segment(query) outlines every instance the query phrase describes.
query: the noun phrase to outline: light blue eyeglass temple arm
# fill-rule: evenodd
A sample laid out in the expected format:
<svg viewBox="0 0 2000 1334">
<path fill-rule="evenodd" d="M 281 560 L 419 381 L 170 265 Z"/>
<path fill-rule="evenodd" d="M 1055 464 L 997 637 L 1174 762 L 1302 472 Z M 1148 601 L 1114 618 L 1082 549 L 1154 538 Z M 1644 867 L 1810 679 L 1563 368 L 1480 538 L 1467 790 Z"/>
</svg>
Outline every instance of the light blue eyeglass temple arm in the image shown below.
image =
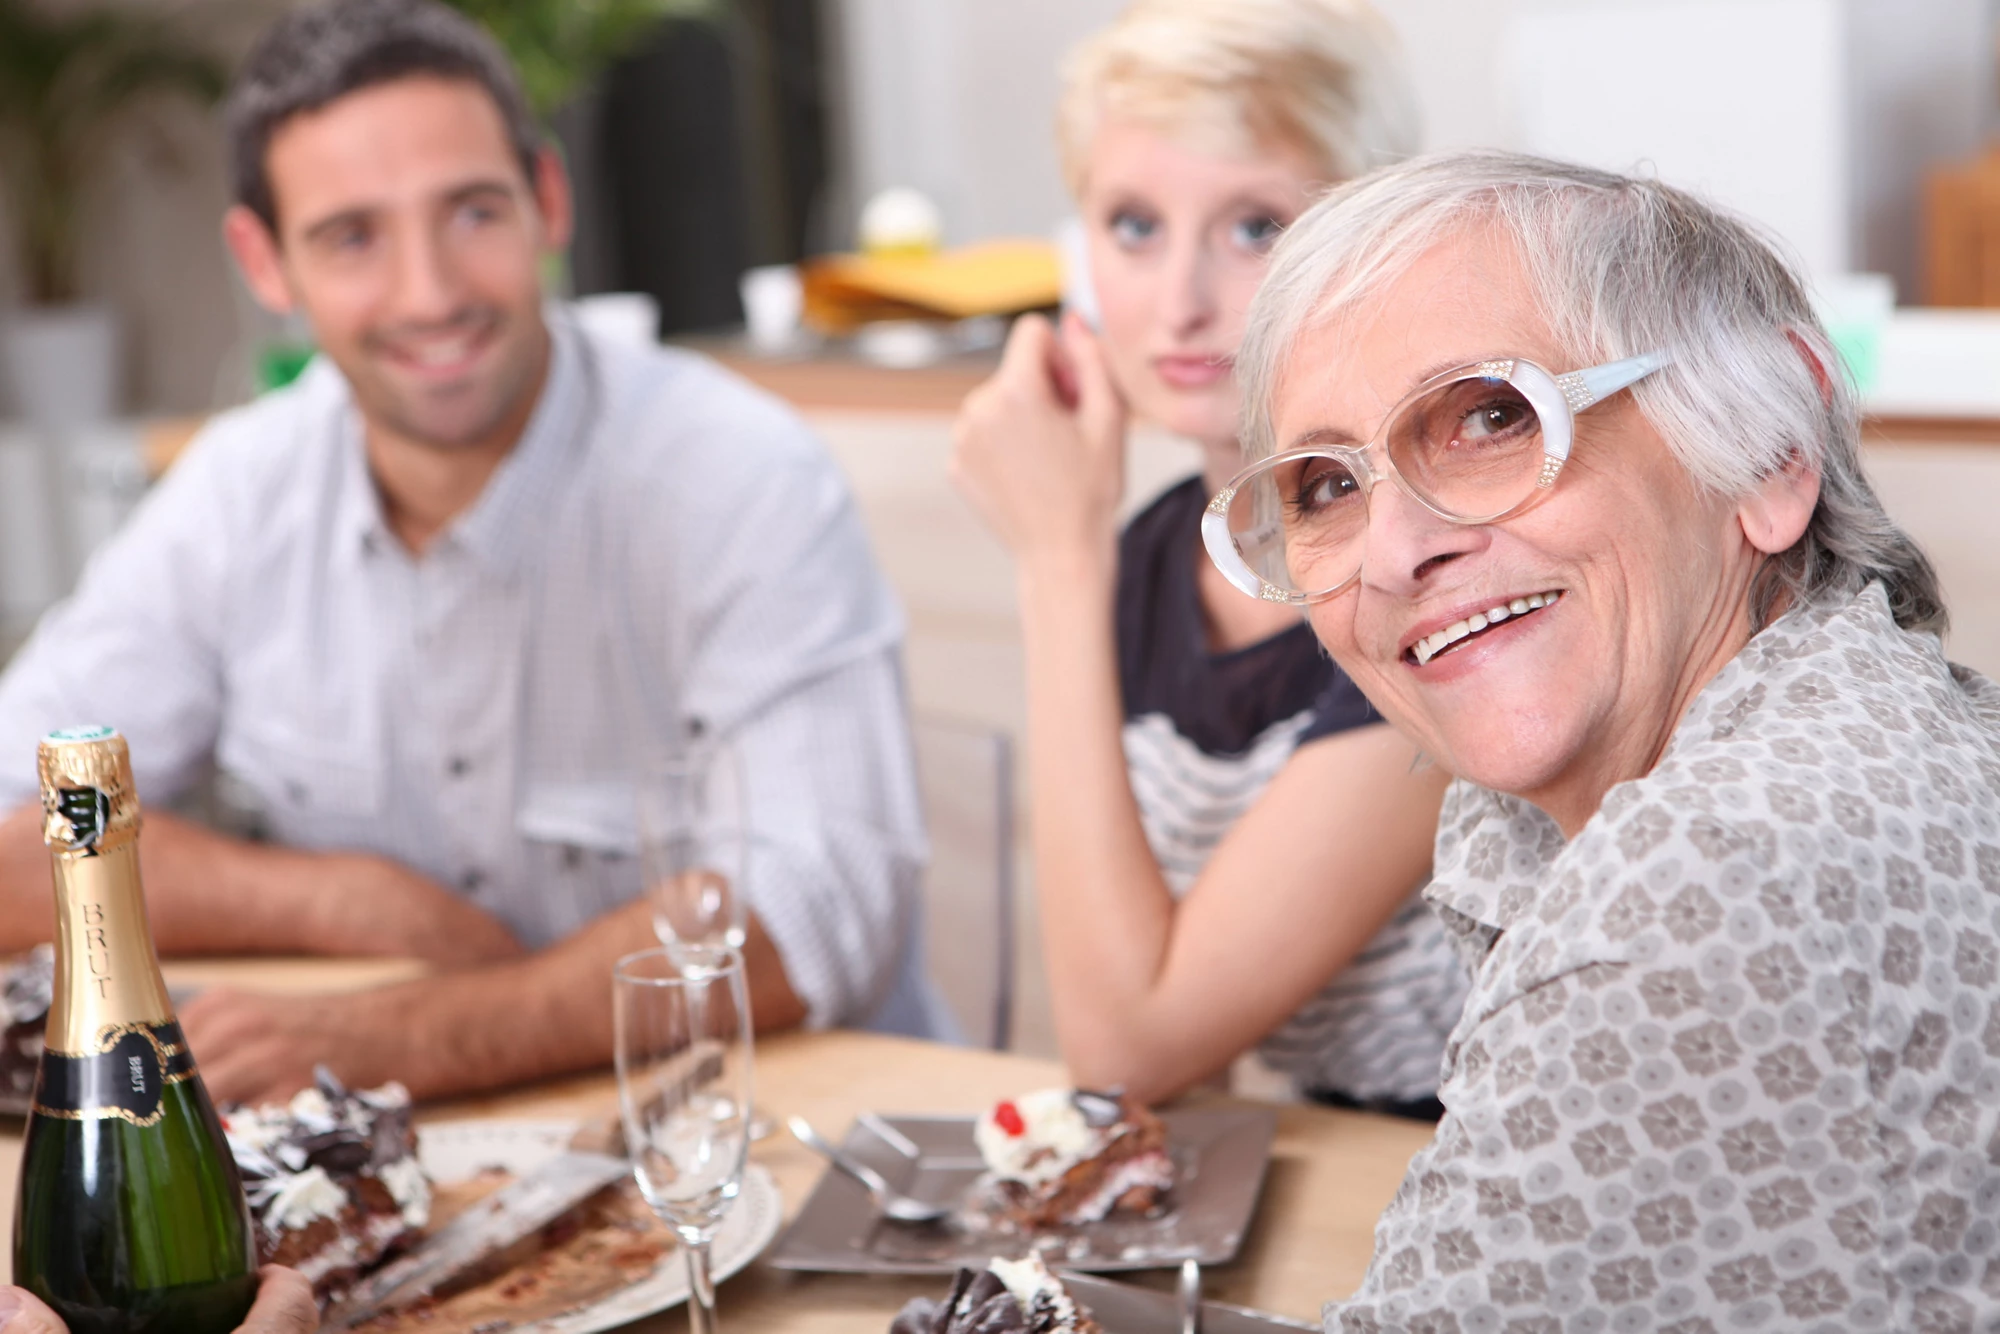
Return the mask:
<svg viewBox="0 0 2000 1334">
<path fill-rule="evenodd" d="M 1576 371 L 1557 377 L 1572 411 L 1580 411 L 1630 386 L 1671 363 L 1673 359 L 1670 354 L 1656 351 L 1587 369 Z"/>
</svg>

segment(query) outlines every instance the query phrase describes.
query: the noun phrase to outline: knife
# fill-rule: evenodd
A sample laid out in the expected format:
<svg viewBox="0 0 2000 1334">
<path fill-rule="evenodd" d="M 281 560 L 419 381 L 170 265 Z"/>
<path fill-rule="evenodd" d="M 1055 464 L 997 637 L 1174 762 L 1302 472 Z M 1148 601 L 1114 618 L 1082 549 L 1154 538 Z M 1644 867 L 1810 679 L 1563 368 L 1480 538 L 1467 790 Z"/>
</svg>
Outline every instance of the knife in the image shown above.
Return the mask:
<svg viewBox="0 0 2000 1334">
<path fill-rule="evenodd" d="M 408 1305 L 432 1293 L 528 1236 L 630 1172 L 621 1126 L 612 1117 L 589 1121 L 574 1134 L 564 1152 L 469 1209 L 406 1254 L 351 1288 L 325 1316 L 321 1328 L 331 1331 L 343 1330 Z"/>
</svg>

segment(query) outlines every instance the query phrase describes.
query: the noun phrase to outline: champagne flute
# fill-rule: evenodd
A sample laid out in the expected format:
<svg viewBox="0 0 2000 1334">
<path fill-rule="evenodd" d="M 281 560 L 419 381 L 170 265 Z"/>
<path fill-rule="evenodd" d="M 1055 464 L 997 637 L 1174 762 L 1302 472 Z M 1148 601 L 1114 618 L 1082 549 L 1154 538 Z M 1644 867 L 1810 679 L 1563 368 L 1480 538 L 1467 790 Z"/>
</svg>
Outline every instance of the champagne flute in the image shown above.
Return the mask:
<svg viewBox="0 0 2000 1334">
<path fill-rule="evenodd" d="M 637 1186 L 650 1207 L 679 1237 L 688 1268 L 690 1325 L 695 1334 L 713 1334 L 716 1324 L 710 1250 L 713 1236 L 740 1190 L 748 1146 L 752 1083 L 751 1027 L 741 954 L 733 948 L 679 944 L 629 955 L 619 961 L 613 979 L 615 1060 L 621 1110 Z"/>
<path fill-rule="evenodd" d="M 636 790 L 641 872 L 653 910 L 655 932 L 662 945 L 674 950 L 687 945 L 744 949 L 748 908 L 741 888 L 747 874 L 750 842 L 746 779 L 739 751 L 725 741 L 698 741 L 645 769 Z M 773 1128 L 769 1119 L 752 1108 L 750 1132 L 753 1141 L 767 1137 Z"/>
<path fill-rule="evenodd" d="M 744 778 L 738 753 L 731 745 L 699 742 L 645 769 L 637 788 L 641 870 L 652 907 L 656 933 L 664 946 L 705 945 L 743 948 L 747 909 L 740 889 L 747 869 L 748 827 Z"/>
</svg>

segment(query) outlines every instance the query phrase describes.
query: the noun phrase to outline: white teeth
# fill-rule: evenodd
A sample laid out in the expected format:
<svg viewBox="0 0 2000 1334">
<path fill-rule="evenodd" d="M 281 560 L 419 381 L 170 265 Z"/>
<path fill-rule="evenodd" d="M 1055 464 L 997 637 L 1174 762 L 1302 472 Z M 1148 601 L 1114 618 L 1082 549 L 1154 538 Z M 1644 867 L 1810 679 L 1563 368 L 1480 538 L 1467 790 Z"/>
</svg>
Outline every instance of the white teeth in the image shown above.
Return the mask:
<svg viewBox="0 0 2000 1334">
<path fill-rule="evenodd" d="M 416 347 L 411 350 L 414 359 L 425 366 L 437 366 L 450 364 L 463 359 L 470 351 L 470 343 L 465 340 L 454 340 L 447 343 L 435 343 Z"/>
<path fill-rule="evenodd" d="M 1561 595 L 1560 590 L 1546 594 L 1536 594 L 1514 599 L 1503 605 L 1497 605 L 1486 612 L 1452 624 L 1412 645 L 1410 650 L 1418 665 L 1425 664 L 1448 646 L 1502 621 L 1553 604 Z"/>
</svg>

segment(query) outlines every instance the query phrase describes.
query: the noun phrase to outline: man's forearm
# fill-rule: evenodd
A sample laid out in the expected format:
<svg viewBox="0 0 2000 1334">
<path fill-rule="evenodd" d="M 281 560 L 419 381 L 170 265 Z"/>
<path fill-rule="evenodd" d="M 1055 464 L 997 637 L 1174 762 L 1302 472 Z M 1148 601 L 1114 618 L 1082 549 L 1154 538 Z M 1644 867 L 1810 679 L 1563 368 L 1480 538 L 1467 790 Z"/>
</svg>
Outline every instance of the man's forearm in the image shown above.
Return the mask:
<svg viewBox="0 0 2000 1334">
<path fill-rule="evenodd" d="M 230 840 L 167 815 L 148 812 L 141 846 L 141 868 L 156 945 L 165 954 L 320 953 L 325 936 L 299 876 L 259 876 L 262 849 Z M 53 903 L 48 855 L 43 843 L 40 807 L 22 806 L 0 822 L 0 900 L 9 910 L 0 916 L 0 950 L 15 950 L 52 937 Z"/>
<path fill-rule="evenodd" d="M 168 814 L 148 812 L 141 842 L 141 868 L 155 943 L 163 955 L 294 954 L 413 957 L 453 967 L 518 956 L 520 947 L 500 921 L 404 867 L 368 855 L 309 852 L 233 839 Z M 41 843 L 40 809 L 31 805 L 0 821 L 0 927 L 0 954 L 51 938 L 53 915 L 47 854 Z"/>
<path fill-rule="evenodd" d="M 404 1015 L 409 1046 L 398 1060 L 398 1075 L 417 1097 L 438 1097 L 521 1083 L 608 1065 L 613 1057 L 611 977 L 618 958 L 657 945 L 650 907 L 643 899 L 601 917 L 566 939 L 528 959 L 426 979 L 383 990 L 371 998 L 382 1016 Z M 770 938 L 754 915 L 750 920 L 744 952 L 754 1020 L 759 1032 L 795 1027 L 807 1016 Z"/>
</svg>

